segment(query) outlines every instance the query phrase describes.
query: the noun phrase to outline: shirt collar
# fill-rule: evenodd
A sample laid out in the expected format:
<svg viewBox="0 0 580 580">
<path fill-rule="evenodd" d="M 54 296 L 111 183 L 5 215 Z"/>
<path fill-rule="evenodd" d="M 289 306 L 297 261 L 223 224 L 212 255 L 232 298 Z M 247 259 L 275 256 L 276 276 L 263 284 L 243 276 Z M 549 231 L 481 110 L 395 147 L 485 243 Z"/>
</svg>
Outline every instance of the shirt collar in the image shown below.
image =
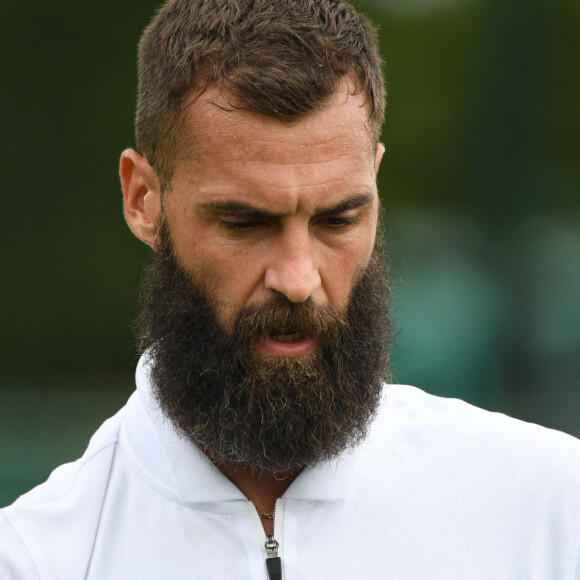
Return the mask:
<svg viewBox="0 0 580 580">
<path fill-rule="evenodd" d="M 178 432 L 169 419 L 164 416 L 154 395 L 150 377 L 149 359 L 146 352 L 140 359 L 136 372 L 136 383 L 141 402 L 160 444 L 175 489 L 181 501 L 186 504 L 223 501 L 247 500 L 244 494 L 212 464 L 199 447 Z M 283 497 L 297 499 L 334 500 L 346 497 L 356 469 L 360 452 L 360 446 L 349 452 L 341 454 L 338 458 L 304 469 L 284 493 Z"/>
</svg>

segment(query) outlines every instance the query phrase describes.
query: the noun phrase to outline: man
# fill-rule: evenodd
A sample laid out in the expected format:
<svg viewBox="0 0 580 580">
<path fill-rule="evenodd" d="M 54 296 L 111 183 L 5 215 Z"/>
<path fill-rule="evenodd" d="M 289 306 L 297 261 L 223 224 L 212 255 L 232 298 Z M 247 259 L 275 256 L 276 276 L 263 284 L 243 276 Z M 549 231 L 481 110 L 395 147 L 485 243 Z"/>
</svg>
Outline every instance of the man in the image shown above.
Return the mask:
<svg viewBox="0 0 580 580">
<path fill-rule="evenodd" d="M 339 0 L 170 0 L 160 11 L 141 39 L 137 149 L 123 152 L 120 167 L 126 221 L 135 235 L 153 249 L 153 261 L 145 274 L 137 333 L 144 353 L 137 371 L 137 390 L 124 409 L 98 429 L 81 460 L 57 469 L 46 482 L 0 513 L 0 578 L 240 578 L 333 578 L 529 578 L 580 579 L 580 443 L 571 437 L 428 395 L 411 387 L 384 385 L 393 330 L 388 313 L 389 279 L 383 253 L 376 174 L 385 148 L 378 142 L 384 107 L 384 91 L 373 30 L 365 19 Z"/>
</svg>

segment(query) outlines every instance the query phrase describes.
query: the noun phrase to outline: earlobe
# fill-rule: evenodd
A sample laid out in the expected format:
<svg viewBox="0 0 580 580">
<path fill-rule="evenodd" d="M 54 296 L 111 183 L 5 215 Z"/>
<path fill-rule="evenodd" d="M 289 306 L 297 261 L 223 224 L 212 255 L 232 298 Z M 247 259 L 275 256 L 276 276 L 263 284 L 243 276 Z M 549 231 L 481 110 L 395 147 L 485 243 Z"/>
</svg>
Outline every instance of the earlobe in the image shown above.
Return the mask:
<svg viewBox="0 0 580 580">
<path fill-rule="evenodd" d="M 376 175 L 378 173 L 381 161 L 385 152 L 385 147 L 382 143 L 378 143 L 376 155 L 375 160 L 375 171 Z"/>
<path fill-rule="evenodd" d="M 161 192 L 159 182 L 153 169 L 145 158 L 132 149 L 127 149 L 121 154 L 119 173 L 123 191 L 125 219 L 129 227 L 136 237 L 151 247 L 155 248 L 157 236 L 157 224 L 161 209 Z"/>
</svg>

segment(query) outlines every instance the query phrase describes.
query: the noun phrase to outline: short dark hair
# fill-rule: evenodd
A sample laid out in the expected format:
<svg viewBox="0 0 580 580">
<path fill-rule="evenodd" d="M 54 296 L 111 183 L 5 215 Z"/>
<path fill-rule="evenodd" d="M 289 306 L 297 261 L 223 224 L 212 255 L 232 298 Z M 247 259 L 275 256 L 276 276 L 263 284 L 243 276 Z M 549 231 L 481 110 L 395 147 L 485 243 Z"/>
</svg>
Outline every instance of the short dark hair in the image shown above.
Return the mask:
<svg viewBox="0 0 580 580">
<path fill-rule="evenodd" d="M 200 94 L 212 83 L 232 96 L 244 108 L 285 121 L 294 120 L 325 105 L 346 76 L 352 77 L 355 92 L 364 94 L 372 135 L 378 144 L 385 106 L 385 91 L 375 29 L 368 19 L 342 0 L 169 0 L 161 8 L 144 32 L 139 45 L 139 87 L 136 121 L 137 147 L 154 169 L 164 190 L 169 188 L 177 161 L 182 157 L 186 135 L 183 123 L 185 107 L 193 94 Z"/>
</svg>

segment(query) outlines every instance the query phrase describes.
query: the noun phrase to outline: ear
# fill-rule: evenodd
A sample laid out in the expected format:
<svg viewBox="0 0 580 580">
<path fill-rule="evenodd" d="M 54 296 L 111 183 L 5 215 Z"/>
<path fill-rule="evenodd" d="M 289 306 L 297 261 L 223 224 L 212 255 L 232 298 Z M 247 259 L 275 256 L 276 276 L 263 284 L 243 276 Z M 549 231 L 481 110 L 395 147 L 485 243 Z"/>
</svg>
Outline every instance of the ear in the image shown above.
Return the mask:
<svg viewBox="0 0 580 580">
<path fill-rule="evenodd" d="M 385 146 L 381 143 L 379 143 L 377 147 L 376 155 L 375 160 L 375 171 L 376 175 L 378 173 L 381 161 L 385 152 Z"/>
<path fill-rule="evenodd" d="M 156 244 L 157 234 L 157 224 L 161 209 L 161 190 L 159 182 L 153 169 L 145 158 L 132 149 L 127 149 L 121 155 L 119 172 L 124 196 L 124 211 L 126 222 L 134 235 L 154 249 Z"/>
</svg>

